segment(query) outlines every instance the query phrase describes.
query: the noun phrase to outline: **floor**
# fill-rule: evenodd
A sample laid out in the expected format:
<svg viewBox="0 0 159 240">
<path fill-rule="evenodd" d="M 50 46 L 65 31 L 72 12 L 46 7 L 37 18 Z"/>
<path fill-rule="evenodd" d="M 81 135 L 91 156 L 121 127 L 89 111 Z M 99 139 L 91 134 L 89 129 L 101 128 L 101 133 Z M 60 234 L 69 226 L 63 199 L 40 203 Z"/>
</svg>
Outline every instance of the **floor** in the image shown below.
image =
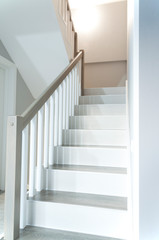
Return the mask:
<svg viewBox="0 0 159 240">
<path fill-rule="evenodd" d="M 42 228 L 32 227 L 27 226 L 24 230 L 21 230 L 20 233 L 20 237 L 17 239 L 20 240 L 62 240 L 115 240 L 114 238 L 110 238 L 95 236 L 84 234 L 68 232 L 55 230 Z M 4 216 L 4 193 L 0 192 L 0 237 L 3 232 L 4 228 L 4 220 L 3 222 Z"/>
<path fill-rule="evenodd" d="M 1 236 L 4 230 L 4 193 L 0 191 L 0 236 Z"/>
</svg>

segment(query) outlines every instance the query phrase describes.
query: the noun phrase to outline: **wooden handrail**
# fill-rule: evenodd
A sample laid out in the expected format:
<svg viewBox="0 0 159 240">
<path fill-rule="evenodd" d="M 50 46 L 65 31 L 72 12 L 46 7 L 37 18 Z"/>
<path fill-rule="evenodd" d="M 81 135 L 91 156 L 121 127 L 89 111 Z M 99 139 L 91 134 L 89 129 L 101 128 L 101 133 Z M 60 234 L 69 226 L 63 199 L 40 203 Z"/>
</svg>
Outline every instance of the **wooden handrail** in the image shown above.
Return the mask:
<svg viewBox="0 0 159 240">
<path fill-rule="evenodd" d="M 23 124 L 22 128 L 24 129 L 31 120 L 36 114 L 39 110 L 45 103 L 49 98 L 55 91 L 62 82 L 71 71 L 81 58 L 82 60 L 83 58 L 83 51 L 80 51 L 78 54 L 69 65 L 69 66 L 65 68 L 65 69 L 55 80 L 44 92 L 38 99 L 34 101 L 31 105 L 21 116 L 23 119 Z M 83 84 L 82 85 L 83 87 Z"/>
</svg>

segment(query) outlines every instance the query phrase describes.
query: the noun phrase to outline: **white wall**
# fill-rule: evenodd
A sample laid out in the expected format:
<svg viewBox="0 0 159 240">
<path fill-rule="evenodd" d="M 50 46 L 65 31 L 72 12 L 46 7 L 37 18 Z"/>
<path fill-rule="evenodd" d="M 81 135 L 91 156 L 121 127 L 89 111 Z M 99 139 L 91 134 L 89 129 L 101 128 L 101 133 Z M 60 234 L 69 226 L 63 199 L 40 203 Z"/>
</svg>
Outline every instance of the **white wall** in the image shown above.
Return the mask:
<svg viewBox="0 0 159 240">
<path fill-rule="evenodd" d="M 126 80 L 126 71 L 127 49 L 127 1 L 122 1 L 120 2 L 110 3 L 88 8 L 76 9 L 72 10 L 72 15 L 74 22 L 75 28 L 78 33 L 78 41 L 79 49 L 84 49 L 85 51 L 86 74 L 85 75 L 85 86 L 92 87 L 100 87 L 102 82 L 102 86 L 109 86 L 111 81 L 113 86 L 120 84 L 123 78 Z M 100 76 L 96 80 L 92 79 L 92 70 L 96 76 Z M 113 76 L 114 72 L 114 69 L 116 69 L 116 77 Z M 125 67 L 125 71 L 121 77 L 121 71 L 122 73 Z M 123 66 L 123 61 L 124 63 L 125 66 Z M 110 80 L 109 76 L 112 77 Z M 96 84 L 93 83 L 96 81 Z M 117 80 L 118 74 L 119 76 Z"/>
<path fill-rule="evenodd" d="M 17 76 L 16 91 L 16 114 L 18 115 L 22 114 L 25 109 L 34 101 L 34 99 L 30 91 L 26 85 L 18 70 Z M 12 62 L 13 62 L 7 51 L 1 41 L 0 39 L 0 55 Z"/>
<path fill-rule="evenodd" d="M 53 2 L 52 0 L 30 0 L 24 1 L 14 0 L 14 4 L 12 0 L 0 0 L 0 31 L 1 39 L 9 54 L 13 60 L 17 67 L 22 77 L 34 98 L 37 98 L 51 83 L 63 70 L 69 63 L 68 57 L 62 36 L 55 12 Z"/>
<path fill-rule="evenodd" d="M 159 193 L 158 189 L 159 177 L 159 113 L 158 108 L 159 96 L 158 92 L 159 86 L 158 76 L 159 76 L 159 30 L 159 4 L 158 0 L 149 1 L 147 0 L 130 0 L 129 3 L 129 38 L 129 55 L 128 59 L 129 91 L 130 122 L 131 130 L 131 146 L 133 191 L 133 209 L 135 237 L 132 239 L 149 240 L 159 240 Z M 139 17 L 139 24 L 138 21 L 138 15 Z"/>
<path fill-rule="evenodd" d="M 133 207 L 132 216 L 132 221 L 133 233 L 132 240 L 139 240 L 139 4 L 138 0 L 129 0 L 128 3 L 128 86 L 129 94 L 128 92 L 129 102 L 129 116 L 130 128 L 131 160 L 131 181 L 132 187 L 131 191 L 132 197 L 132 209 Z"/>
<path fill-rule="evenodd" d="M 139 165 L 139 204 L 140 208 L 139 212 L 140 216 L 140 233 L 140 240 L 159 240 L 159 109 L 158 105 L 159 101 L 159 0 L 148 1 L 150 0 L 140 0 L 139 3 L 139 51 L 139 110 L 140 108 L 139 117 L 139 145 L 140 149 L 139 158 L 140 158 Z"/>
</svg>

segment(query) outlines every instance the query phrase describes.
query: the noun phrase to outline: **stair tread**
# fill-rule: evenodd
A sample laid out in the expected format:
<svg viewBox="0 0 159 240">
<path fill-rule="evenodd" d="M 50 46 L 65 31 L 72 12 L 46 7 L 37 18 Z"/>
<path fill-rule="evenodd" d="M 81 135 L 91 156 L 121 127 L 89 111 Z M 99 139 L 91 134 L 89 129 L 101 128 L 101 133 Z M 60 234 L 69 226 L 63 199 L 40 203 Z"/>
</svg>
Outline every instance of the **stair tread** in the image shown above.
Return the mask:
<svg viewBox="0 0 159 240">
<path fill-rule="evenodd" d="M 68 231 L 58 230 L 46 228 L 39 227 L 27 226 L 25 229 L 20 231 L 20 238 L 19 236 L 18 240 L 24 240 L 28 239 L 33 240 L 37 239 L 37 236 L 39 236 L 38 239 L 43 240 L 82 240 L 121 240 L 121 239 L 106 237 L 99 236 L 95 235 L 86 234 L 77 232 L 72 232 Z"/>
<path fill-rule="evenodd" d="M 84 206 L 102 208 L 107 208 L 121 210 L 127 210 L 127 198 L 125 197 L 111 196 L 99 195 L 95 194 L 79 193 L 72 192 L 58 191 L 46 190 L 42 190 L 41 192 L 36 194 L 33 198 L 28 198 L 28 200 L 32 200 L 46 202 L 58 203 L 65 204 L 77 205 Z"/>
<path fill-rule="evenodd" d="M 78 171 L 95 172 L 99 173 L 103 173 L 120 174 L 125 174 L 127 173 L 127 169 L 126 168 L 114 167 L 97 166 L 93 166 L 77 165 L 59 164 L 55 164 L 55 165 L 49 167 L 49 169 L 60 170 Z"/>
<path fill-rule="evenodd" d="M 85 146 L 87 145 L 71 145 L 73 146 L 67 145 L 63 145 L 61 146 L 57 146 L 60 148 L 77 148 L 75 147 L 82 148 L 95 148 L 100 149 L 100 148 L 104 149 L 102 148 L 111 149 L 125 149 L 126 151 L 127 147 L 128 146 L 114 146 L 108 145 L 110 146 L 102 145 L 92 145 L 94 146 L 90 145 Z"/>
<path fill-rule="evenodd" d="M 83 148 L 99 148 L 97 149 L 101 148 L 114 149 L 127 149 L 127 146 L 118 146 L 104 145 L 68 145 L 66 144 L 58 147 L 67 147 L 76 148 L 74 147 Z"/>
</svg>

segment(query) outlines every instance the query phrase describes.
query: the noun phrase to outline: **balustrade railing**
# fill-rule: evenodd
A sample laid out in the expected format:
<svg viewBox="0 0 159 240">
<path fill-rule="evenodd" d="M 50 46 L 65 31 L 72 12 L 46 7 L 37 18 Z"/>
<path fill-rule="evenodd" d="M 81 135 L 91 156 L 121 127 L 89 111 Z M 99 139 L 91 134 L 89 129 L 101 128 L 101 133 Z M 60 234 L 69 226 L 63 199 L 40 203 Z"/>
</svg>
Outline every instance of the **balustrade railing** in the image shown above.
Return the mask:
<svg viewBox="0 0 159 240">
<path fill-rule="evenodd" d="M 69 128 L 69 116 L 73 116 L 74 112 L 74 105 L 77 105 L 81 94 L 83 64 L 83 53 L 81 50 L 75 58 L 65 70 L 31 106 L 20 116 L 13 116 L 8 118 L 7 143 L 7 151 L 6 194 L 5 217 L 5 239 L 10 240 L 16 239 L 19 235 L 19 228 L 24 228 L 27 223 L 27 197 L 34 197 L 34 195 L 42 190 L 47 188 L 47 181 L 44 169 L 45 169 L 54 164 L 56 151 L 54 150 L 57 146 L 62 145 L 62 131 Z"/>
</svg>

